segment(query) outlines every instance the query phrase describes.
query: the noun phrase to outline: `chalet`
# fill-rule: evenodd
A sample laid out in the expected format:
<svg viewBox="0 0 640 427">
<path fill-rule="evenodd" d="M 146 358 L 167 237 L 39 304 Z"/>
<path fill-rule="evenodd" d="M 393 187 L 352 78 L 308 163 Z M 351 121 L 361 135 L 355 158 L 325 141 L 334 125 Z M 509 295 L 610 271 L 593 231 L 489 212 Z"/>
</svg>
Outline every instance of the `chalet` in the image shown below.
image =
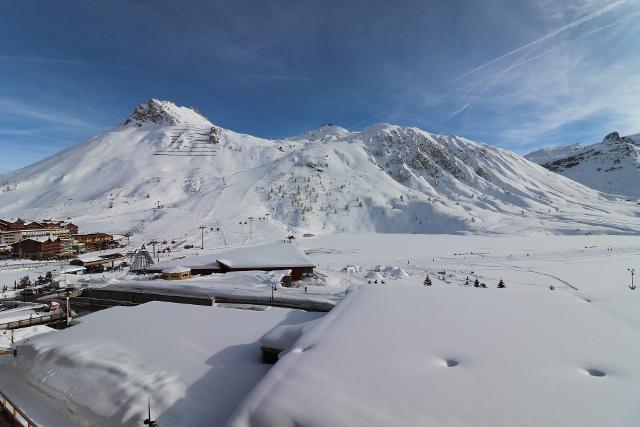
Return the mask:
<svg viewBox="0 0 640 427">
<path fill-rule="evenodd" d="M 22 258 L 38 260 L 43 260 L 60 258 L 69 255 L 68 248 L 67 250 L 68 242 L 63 241 L 60 237 L 32 237 L 20 241 L 12 245 L 12 255 L 16 258 Z"/>
<path fill-rule="evenodd" d="M 147 272 L 161 273 L 166 269 L 177 266 L 190 268 L 192 274 L 199 274 L 204 275 L 209 274 L 256 270 L 261 271 L 290 270 L 292 279 L 296 281 L 301 279 L 308 274 L 312 274 L 315 265 L 295 243 L 275 243 L 254 246 L 244 247 L 222 251 L 214 254 L 191 257 L 184 257 L 168 261 L 160 262 L 147 267 Z"/>
<path fill-rule="evenodd" d="M 162 271 L 162 278 L 166 280 L 183 280 L 191 278 L 191 269 L 186 267 L 176 266 L 167 268 Z"/>
</svg>

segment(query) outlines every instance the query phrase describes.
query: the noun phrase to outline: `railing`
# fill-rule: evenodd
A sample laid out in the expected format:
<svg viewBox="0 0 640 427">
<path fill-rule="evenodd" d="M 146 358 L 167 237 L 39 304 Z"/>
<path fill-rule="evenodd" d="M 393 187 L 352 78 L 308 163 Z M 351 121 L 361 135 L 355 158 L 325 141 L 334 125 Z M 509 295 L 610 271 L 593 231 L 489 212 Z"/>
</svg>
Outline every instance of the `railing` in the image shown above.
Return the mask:
<svg viewBox="0 0 640 427">
<path fill-rule="evenodd" d="M 37 427 L 37 424 L 30 419 L 22 410 L 1 391 L 0 392 L 0 402 L 3 408 L 16 425 L 24 426 L 29 427 Z"/>
<path fill-rule="evenodd" d="M 35 325 L 52 323 L 61 321 L 66 319 L 66 313 L 57 313 L 48 315 L 33 317 L 28 318 L 30 319 L 24 319 L 0 324 L 0 330 L 8 329 L 6 330 L 22 328 Z"/>
<path fill-rule="evenodd" d="M 39 268 L 54 265 L 54 266 L 59 264 L 61 268 L 65 264 L 58 261 L 51 261 L 47 262 L 39 262 L 12 264 L 4 264 L 0 265 L 0 271 L 7 270 L 21 269 L 28 268 L 26 269 L 35 268 Z"/>
</svg>

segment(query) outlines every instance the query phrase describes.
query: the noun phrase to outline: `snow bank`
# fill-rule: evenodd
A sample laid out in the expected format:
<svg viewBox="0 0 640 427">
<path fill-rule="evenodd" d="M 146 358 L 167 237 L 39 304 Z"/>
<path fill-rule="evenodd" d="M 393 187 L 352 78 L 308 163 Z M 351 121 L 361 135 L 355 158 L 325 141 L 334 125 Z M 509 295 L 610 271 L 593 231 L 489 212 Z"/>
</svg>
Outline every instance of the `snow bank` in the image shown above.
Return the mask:
<svg viewBox="0 0 640 427">
<path fill-rule="evenodd" d="M 293 349 L 283 356 L 240 406 L 229 424 L 234 427 L 293 426 L 442 426 L 591 426 L 634 425 L 640 416 L 635 392 L 640 384 L 640 339 L 639 331 L 573 295 L 560 291 L 532 291 L 441 287 L 423 288 L 398 285 L 393 287 L 360 286 L 352 289 L 341 303 L 296 342 Z"/>
</svg>

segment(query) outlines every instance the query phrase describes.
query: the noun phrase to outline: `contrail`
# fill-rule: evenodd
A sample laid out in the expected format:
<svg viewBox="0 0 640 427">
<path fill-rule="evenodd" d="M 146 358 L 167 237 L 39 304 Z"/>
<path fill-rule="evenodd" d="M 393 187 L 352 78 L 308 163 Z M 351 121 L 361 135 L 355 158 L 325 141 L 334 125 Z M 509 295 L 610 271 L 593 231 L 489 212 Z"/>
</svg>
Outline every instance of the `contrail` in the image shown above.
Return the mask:
<svg viewBox="0 0 640 427">
<path fill-rule="evenodd" d="M 444 86 L 448 85 L 465 77 L 513 55 L 535 45 L 550 39 L 566 31 L 577 27 L 627 2 L 627 0 L 618 0 L 565 25 L 537 39 L 502 55 L 472 69 L 444 83 Z"/>
<path fill-rule="evenodd" d="M 469 107 L 469 106 L 473 103 L 469 102 L 465 104 L 460 108 L 451 114 L 448 118 L 449 119 L 450 119 L 461 113 Z"/>
<path fill-rule="evenodd" d="M 534 61 L 558 49 L 575 42 L 580 39 L 608 29 L 617 25 L 621 22 L 636 16 L 640 15 L 640 11 L 636 11 L 603 26 L 583 32 L 572 39 L 559 44 L 530 57 L 525 56 L 517 60 L 498 73 L 480 92 L 482 94 L 484 93 L 499 80 L 514 69 Z M 449 96 L 457 92 L 461 92 L 459 88 L 452 91 L 446 92 L 432 99 L 432 101 Z M 462 88 L 469 86 L 473 86 L 488 78 L 483 76 L 482 78 L 471 81 L 465 84 Z M 422 108 L 429 103 L 425 103 L 410 111 L 416 111 Z M 459 110 L 451 115 L 449 118 L 459 114 Z M 469 107 L 473 102 L 468 103 L 470 104 L 465 105 L 465 109 Z M 442 85 L 446 86 L 447 84 Z"/>
<path fill-rule="evenodd" d="M 438 88 L 443 88 L 454 82 L 483 69 L 493 64 L 552 38 L 568 30 L 575 28 L 600 16 L 623 4 L 627 3 L 629 0 L 618 0 L 607 5 L 565 25 L 533 41 L 512 50 L 502 55 L 472 69 L 438 86 Z M 556 49 L 583 37 L 603 30 L 612 27 L 617 23 L 640 13 L 640 12 L 635 12 L 609 24 L 581 34 L 571 41 L 561 44 L 532 57 L 515 61 L 496 77 L 493 78 L 487 86 L 488 88 L 495 83 L 512 69 L 531 62 L 547 54 Z M 427 105 L 432 104 L 440 99 L 461 91 L 465 87 L 474 85 L 489 77 L 485 77 L 478 80 L 470 82 L 451 91 L 443 93 L 434 96 L 427 101 L 407 111 L 414 112 L 423 108 Z M 377 117 L 383 116 L 386 112 L 378 112 L 352 126 L 357 127 L 368 122 Z M 457 111 L 452 116 L 460 113 L 462 111 Z M 470 106 L 466 104 L 465 109 Z M 437 89 L 431 91 L 434 93 Z"/>
</svg>

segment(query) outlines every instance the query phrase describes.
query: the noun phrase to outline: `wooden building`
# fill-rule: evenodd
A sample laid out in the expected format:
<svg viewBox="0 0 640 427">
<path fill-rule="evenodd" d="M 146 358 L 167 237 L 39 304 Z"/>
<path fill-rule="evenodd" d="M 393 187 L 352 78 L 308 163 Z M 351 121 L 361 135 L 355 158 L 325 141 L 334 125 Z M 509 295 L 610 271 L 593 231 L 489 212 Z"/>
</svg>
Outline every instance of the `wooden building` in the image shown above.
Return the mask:
<svg viewBox="0 0 640 427">
<path fill-rule="evenodd" d="M 17 258 L 40 260 L 46 260 L 60 258 L 64 256 L 63 247 L 64 245 L 59 237 L 55 238 L 49 237 L 34 237 L 22 240 L 12 245 L 12 255 Z"/>
<path fill-rule="evenodd" d="M 63 241 L 69 239 L 72 233 L 78 233 L 78 228 L 75 224 L 49 220 L 35 221 L 27 222 L 19 218 L 15 221 L 12 221 L 0 219 L 0 244 L 12 245 L 22 240 L 37 237 L 60 237 Z"/>
<path fill-rule="evenodd" d="M 117 242 L 115 242 L 112 235 L 105 233 L 98 232 L 96 233 L 73 234 L 73 238 L 77 243 L 81 243 L 85 245 L 87 251 L 95 251 L 113 248 L 117 246 Z"/>
<path fill-rule="evenodd" d="M 191 278 L 191 269 L 186 267 L 176 266 L 172 267 L 162 270 L 162 278 L 166 280 L 185 280 Z"/>
</svg>

